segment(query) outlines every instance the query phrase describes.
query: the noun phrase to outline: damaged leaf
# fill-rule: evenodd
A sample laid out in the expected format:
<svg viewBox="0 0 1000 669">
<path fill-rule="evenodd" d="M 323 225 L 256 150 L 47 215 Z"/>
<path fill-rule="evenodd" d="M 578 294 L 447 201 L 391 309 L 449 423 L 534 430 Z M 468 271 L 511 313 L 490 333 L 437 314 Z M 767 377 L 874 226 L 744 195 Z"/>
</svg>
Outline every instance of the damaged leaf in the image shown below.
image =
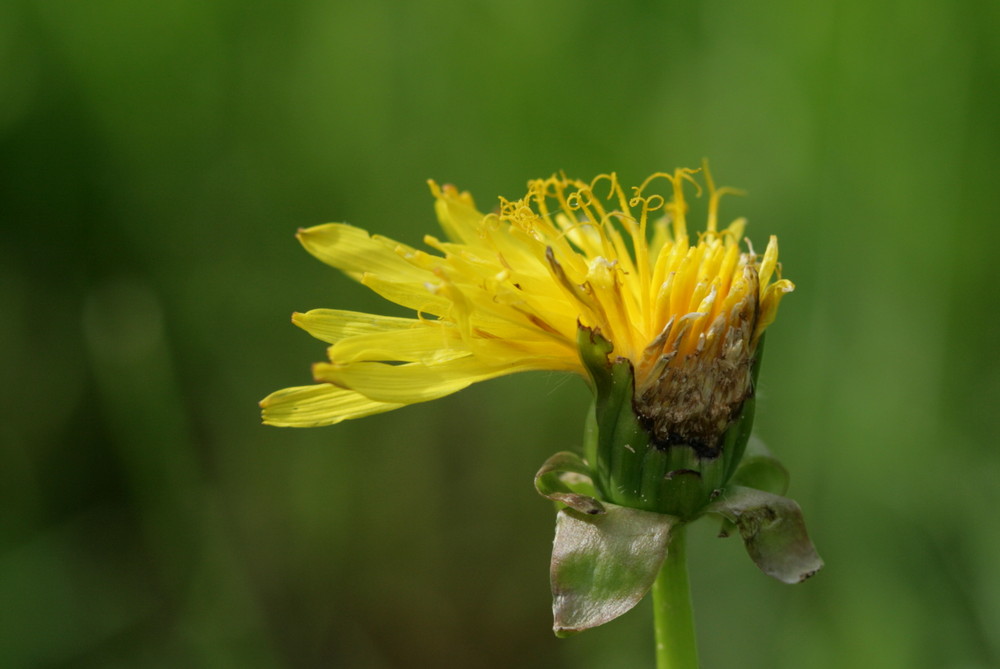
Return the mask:
<svg viewBox="0 0 1000 669">
<path fill-rule="evenodd" d="M 650 589 L 666 556 L 670 530 L 679 520 L 674 517 L 605 503 L 605 514 L 591 515 L 566 508 L 558 513 L 550 574 L 553 597 L 554 630 L 558 636 L 565 636 L 609 622 L 632 609 Z"/>
<path fill-rule="evenodd" d="M 822 568 L 823 563 L 808 536 L 800 507 L 791 499 L 759 490 L 732 485 L 708 507 L 706 511 L 718 514 L 736 525 L 751 558 L 764 573 L 786 583 L 798 583 L 805 580 Z"/>
<path fill-rule="evenodd" d="M 552 500 L 566 505 L 585 514 L 600 514 L 605 512 L 604 506 L 596 499 L 591 477 L 591 470 L 585 461 L 576 454 L 569 452 L 559 452 L 548 459 L 535 475 L 535 487 L 540 494 Z"/>
</svg>

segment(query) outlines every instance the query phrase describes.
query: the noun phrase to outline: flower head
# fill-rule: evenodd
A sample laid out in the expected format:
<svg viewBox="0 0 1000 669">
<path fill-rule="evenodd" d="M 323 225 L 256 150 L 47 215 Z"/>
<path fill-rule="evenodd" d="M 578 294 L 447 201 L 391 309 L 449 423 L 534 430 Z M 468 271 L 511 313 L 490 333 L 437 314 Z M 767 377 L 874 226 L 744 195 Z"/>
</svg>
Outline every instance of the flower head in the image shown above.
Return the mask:
<svg viewBox="0 0 1000 669">
<path fill-rule="evenodd" d="M 751 370 L 762 333 L 775 317 L 781 297 L 794 288 L 790 281 L 779 278 L 777 240 L 772 235 L 763 256 L 740 249 L 745 223 L 741 218 L 720 231 L 717 226 L 719 199 L 728 189 L 716 189 L 706 169 L 708 220 L 704 231 L 689 237 L 685 183 L 702 193 L 693 169 L 678 169 L 672 174 L 658 172 L 627 193 L 613 173 L 586 182 L 558 176 L 530 181 L 526 196 L 514 202 L 501 198 L 497 213 L 479 213 L 470 195 L 447 185 L 430 184 L 444 238 L 424 237 L 429 253 L 345 224 L 326 224 L 299 231 L 298 238 L 309 252 L 416 315 L 408 319 L 322 308 L 293 316 L 293 322 L 328 344 L 328 361 L 313 366 L 316 385 L 280 389 L 260 402 L 266 424 L 301 427 L 330 424 L 444 396 L 482 380 L 527 370 L 571 371 L 589 377 L 577 343 L 581 327 L 611 343 L 610 358 L 629 361 L 634 372 L 634 407 L 660 445 L 682 442 L 708 454 L 719 447 L 719 439 L 751 391 Z M 655 191 L 662 184 L 668 196 Z"/>
</svg>

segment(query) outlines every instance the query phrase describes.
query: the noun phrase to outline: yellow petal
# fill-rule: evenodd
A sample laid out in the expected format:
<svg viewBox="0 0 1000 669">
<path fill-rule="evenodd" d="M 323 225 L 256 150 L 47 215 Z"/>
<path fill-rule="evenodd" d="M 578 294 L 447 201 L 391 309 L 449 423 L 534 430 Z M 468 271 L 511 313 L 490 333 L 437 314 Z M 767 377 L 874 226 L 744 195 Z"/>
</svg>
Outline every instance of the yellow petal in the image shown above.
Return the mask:
<svg viewBox="0 0 1000 669">
<path fill-rule="evenodd" d="M 306 249 L 317 258 L 359 280 L 364 273 L 371 273 L 389 280 L 422 282 L 433 276 L 407 262 L 400 254 L 414 251 L 406 246 L 384 237 L 372 237 L 364 230 L 345 224 L 331 223 L 300 230 L 296 236 Z"/>
<path fill-rule="evenodd" d="M 431 280 L 415 282 L 388 281 L 373 274 L 364 274 L 361 278 L 361 283 L 389 301 L 411 309 L 419 313 L 440 316 L 447 315 L 451 308 L 451 302 L 446 298 L 431 291 L 438 283 L 438 279 L 431 274 Z"/>
<path fill-rule="evenodd" d="M 435 208 L 441 227 L 451 240 L 475 246 L 482 243 L 478 230 L 484 215 L 477 210 L 471 196 L 468 192 L 460 192 L 453 186 L 447 184 L 441 187 L 431 180 L 430 184 L 432 192 L 436 197 Z"/>
<path fill-rule="evenodd" d="M 329 309 L 315 309 L 305 313 L 293 313 L 292 322 L 320 340 L 333 344 L 343 339 L 360 335 L 419 327 L 424 323 L 418 319 L 392 317 L 353 311 Z"/>
<path fill-rule="evenodd" d="M 759 271 L 760 286 L 762 293 L 768 284 L 775 269 L 777 264 L 778 252 L 778 244 L 776 235 L 771 235 L 762 260 Z"/>
<path fill-rule="evenodd" d="M 379 402 L 355 392 L 324 383 L 315 385 L 285 388 L 269 395 L 260 402 L 263 422 L 269 425 L 284 427 L 310 427 L 335 424 L 344 420 L 363 417 L 400 408 L 404 404 Z"/>
<path fill-rule="evenodd" d="M 768 326 L 775 320 L 779 305 L 782 297 L 786 294 L 794 291 L 795 286 L 789 279 L 782 279 L 768 286 L 764 291 L 764 295 L 760 304 L 760 311 L 755 329 L 754 339 Z"/>
<path fill-rule="evenodd" d="M 327 350 L 331 361 L 339 365 L 361 361 L 421 362 L 431 364 L 469 355 L 469 351 L 456 327 L 436 322 L 427 322 L 422 327 L 360 335 L 344 339 L 336 343 Z"/>
<path fill-rule="evenodd" d="M 530 369 L 548 368 L 552 361 L 544 361 L 536 366 L 520 365 L 487 365 L 475 357 L 470 355 L 459 359 L 433 365 L 414 363 L 395 365 L 378 362 L 359 362 L 341 366 L 336 364 L 318 363 L 313 366 L 313 378 L 356 391 L 375 401 L 391 403 L 408 404 L 427 401 L 445 396 L 461 390 L 474 383 Z"/>
</svg>

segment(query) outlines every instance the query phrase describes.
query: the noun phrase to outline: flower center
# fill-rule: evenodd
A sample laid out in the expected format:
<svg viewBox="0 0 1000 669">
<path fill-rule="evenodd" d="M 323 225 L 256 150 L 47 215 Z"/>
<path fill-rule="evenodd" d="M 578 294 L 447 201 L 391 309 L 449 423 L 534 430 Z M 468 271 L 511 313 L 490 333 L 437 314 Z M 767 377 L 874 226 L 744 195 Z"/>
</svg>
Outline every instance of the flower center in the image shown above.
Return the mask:
<svg viewBox="0 0 1000 669">
<path fill-rule="evenodd" d="M 706 329 L 703 324 L 706 319 L 698 312 L 671 318 L 661 334 L 645 349 L 642 362 L 636 370 L 635 409 L 646 423 L 658 446 L 665 448 L 675 444 L 686 444 L 705 457 L 712 457 L 718 454 L 723 435 L 737 417 L 745 401 L 753 394 L 752 371 L 757 351 L 754 335 L 759 308 L 757 271 L 751 263 L 742 269 L 746 287 L 731 308 L 715 317 Z"/>
</svg>

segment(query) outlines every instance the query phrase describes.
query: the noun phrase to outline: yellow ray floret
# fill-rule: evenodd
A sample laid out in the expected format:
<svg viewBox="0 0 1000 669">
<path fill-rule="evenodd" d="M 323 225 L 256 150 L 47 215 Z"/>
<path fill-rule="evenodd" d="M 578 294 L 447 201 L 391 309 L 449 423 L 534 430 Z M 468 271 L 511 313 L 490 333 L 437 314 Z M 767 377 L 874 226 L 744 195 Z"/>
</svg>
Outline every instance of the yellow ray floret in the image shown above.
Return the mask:
<svg viewBox="0 0 1000 669">
<path fill-rule="evenodd" d="M 426 236 L 426 252 L 345 224 L 326 224 L 299 231 L 298 238 L 310 253 L 391 301 L 413 310 L 414 318 L 397 318 L 324 308 L 293 316 L 293 322 L 329 345 L 327 362 L 314 365 L 315 385 L 275 391 L 261 402 L 265 423 L 290 427 L 330 424 L 441 397 L 479 381 L 527 370 L 571 371 L 587 376 L 576 347 L 579 326 L 597 330 L 614 345 L 613 357 L 630 359 L 635 370 L 636 395 L 652 402 L 670 398 L 656 386 L 676 377 L 671 371 L 753 355 L 763 330 L 774 320 L 781 297 L 795 286 L 781 277 L 776 237 L 771 237 L 762 257 L 740 249 L 745 223 L 741 218 L 722 230 L 717 229 L 718 200 L 728 189 L 716 189 L 706 170 L 709 221 L 693 241 L 687 230 L 684 184 L 701 191 L 693 170 L 679 169 L 672 173 L 656 173 L 627 194 L 613 173 L 586 182 L 559 176 L 529 182 L 527 194 L 516 202 L 501 198 L 497 213 L 481 214 L 469 194 L 430 182 L 444 239 Z M 663 184 L 666 196 L 654 190 Z"/>
</svg>

